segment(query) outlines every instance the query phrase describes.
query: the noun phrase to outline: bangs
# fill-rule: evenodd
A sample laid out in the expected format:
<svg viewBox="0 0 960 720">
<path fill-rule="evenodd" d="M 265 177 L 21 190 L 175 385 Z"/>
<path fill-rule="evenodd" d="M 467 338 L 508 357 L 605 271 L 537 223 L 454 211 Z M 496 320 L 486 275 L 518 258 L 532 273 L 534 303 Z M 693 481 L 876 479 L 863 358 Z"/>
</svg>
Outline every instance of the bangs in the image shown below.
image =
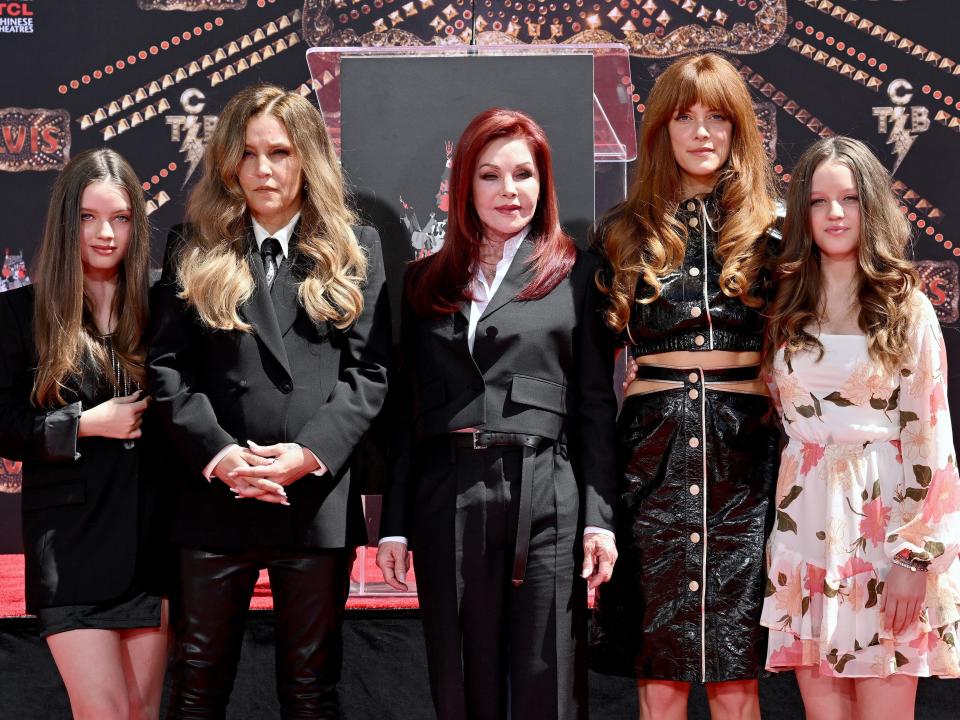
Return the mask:
<svg viewBox="0 0 960 720">
<path fill-rule="evenodd" d="M 731 79 L 721 66 L 707 66 L 699 68 L 693 62 L 685 68 L 677 83 L 672 111 L 686 111 L 698 103 L 708 109 L 722 112 L 729 116 L 736 116 L 732 95 L 737 94 L 738 86 L 742 84 L 738 75 Z"/>
</svg>

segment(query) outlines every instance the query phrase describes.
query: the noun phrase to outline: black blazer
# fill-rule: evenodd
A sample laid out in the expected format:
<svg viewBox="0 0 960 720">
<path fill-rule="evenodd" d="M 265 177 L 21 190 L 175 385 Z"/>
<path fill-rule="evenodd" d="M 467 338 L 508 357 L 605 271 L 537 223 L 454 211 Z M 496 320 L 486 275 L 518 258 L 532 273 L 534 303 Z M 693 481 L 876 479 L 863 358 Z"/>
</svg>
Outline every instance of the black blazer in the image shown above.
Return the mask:
<svg viewBox="0 0 960 720">
<path fill-rule="evenodd" d="M 327 324 L 317 327 L 298 302 L 297 285 L 309 268 L 307 258 L 297 252 L 296 234 L 271 290 L 266 289 L 261 261 L 251 234 L 247 260 L 256 282 L 254 294 L 238 311 L 253 327 L 253 333 L 213 330 L 203 324 L 194 310 L 178 297 L 175 262 L 185 242 L 182 227 L 173 228 L 169 237 L 150 337 L 148 373 L 158 415 L 189 469 L 172 480 L 176 486 L 171 538 L 175 543 L 192 547 L 229 548 L 282 547 L 338 548 L 365 542 L 366 534 L 359 493 L 350 481 L 349 462 L 354 448 L 385 400 L 390 341 L 389 308 L 378 236 L 372 228 L 358 226 L 353 229 L 368 257 L 368 280 L 363 288 L 364 310 L 357 322 L 342 332 Z M 261 444 L 292 441 L 312 450 L 330 471 L 322 476 L 307 475 L 287 488 L 290 506 L 271 505 L 254 499 L 237 500 L 221 480 L 205 481 L 201 472 L 217 453 L 232 442 L 243 446 L 249 439 Z"/>
<path fill-rule="evenodd" d="M 479 320 L 472 355 L 467 342 L 469 306 L 449 315 L 430 317 L 416 316 L 404 295 L 401 334 L 401 375 L 396 387 L 399 416 L 389 486 L 381 524 L 381 536 L 411 535 L 409 503 L 414 495 L 417 445 L 430 438 L 467 427 L 530 434 L 567 442 L 583 500 L 581 514 L 586 524 L 614 530 L 615 482 L 615 433 L 616 401 L 613 385 L 615 338 L 605 327 L 600 311 L 602 299 L 593 279 L 598 263 L 596 256 L 580 252 L 571 273 L 540 300 L 519 302 L 515 298 L 533 275 L 527 264 L 535 246 L 529 237 L 522 242 L 505 277 Z"/>
<path fill-rule="evenodd" d="M 30 401 L 37 360 L 32 328 L 34 293 L 32 286 L 0 293 L 0 326 L 5 340 L 0 345 L 0 456 L 23 461 L 22 507 L 27 611 L 67 604 L 92 604 L 115 599 L 136 584 L 141 588 L 162 592 L 163 568 L 154 524 L 156 511 L 154 485 L 146 471 L 151 465 L 148 439 L 156 440 L 148 415 L 144 417 L 143 437 L 127 450 L 122 440 L 99 437 L 77 438 L 80 412 L 112 398 L 112 385 L 96 371 L 88 369 L 64 391 L 66 405 L 51 410 L 35 409 Z"/>
</svg>

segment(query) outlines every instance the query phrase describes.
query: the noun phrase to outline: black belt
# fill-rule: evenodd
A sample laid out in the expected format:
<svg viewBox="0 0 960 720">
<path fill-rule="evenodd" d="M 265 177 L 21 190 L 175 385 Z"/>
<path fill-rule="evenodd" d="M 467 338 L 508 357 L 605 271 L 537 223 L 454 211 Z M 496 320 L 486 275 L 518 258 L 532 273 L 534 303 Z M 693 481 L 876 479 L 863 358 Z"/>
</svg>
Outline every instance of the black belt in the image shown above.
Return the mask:
<svg viewBox="0 0 960 720">
<path fill-rule="evenodd" d="M 636 375 L 636 380 L 656 380 L 684 382 L 688 377 L 689 373 L 693 372 L 702 373 L 704 383 L 721 383 L 754 380 L 758 379 L 760 375 L 760 365 L 739 366 L 726 368 L 702 369 L 695 367 L 669 367 L 656 365 L 638 364 Z"/>
<path fill-rule="evenodd" d="M 524 583 L 532 525 L 532 485 L 534 478 L 535 460 L 538 447 L 554 442 L 541 436 L 521 433 L 474 431 L 472 432 L 452 433 L 451 438 L 456 447 L 478 450 L 501 446 L 514 446 L 523 448 L 518 516 L 513 567 L 511 581 L 515 587 Z"/>
</svg>

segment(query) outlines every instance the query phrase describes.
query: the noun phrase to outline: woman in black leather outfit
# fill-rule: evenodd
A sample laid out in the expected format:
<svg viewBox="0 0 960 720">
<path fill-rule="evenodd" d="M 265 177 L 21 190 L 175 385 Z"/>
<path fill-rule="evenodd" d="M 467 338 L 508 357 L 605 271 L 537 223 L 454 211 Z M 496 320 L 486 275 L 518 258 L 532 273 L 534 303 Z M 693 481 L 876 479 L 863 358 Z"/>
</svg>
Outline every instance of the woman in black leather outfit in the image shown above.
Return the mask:
<svg viewBox="0 0 960 720">
<path fill-rule="evenodd" d="M 770 495 L 776 474 L 778 432 L 770 422 L 770 400 L 759 375 L 767 270 L 776 215 L 774 184 L 757 128 L 749 92 L 732 65 L 717 55 L 685 57 L 668 68 L 654 85 L 643 120 L 640 157 L 629 198 L 598 225 L 597 244 L 610 263 L 597 281 L 608 297 L 607 322 L 623 336 L 637 365 L 636 379 L 629 383 L 618 427 L 621 501 L 618 539 L 622 555 L 611 585 L 600 590 L 595 621 L 596 659 L 637 675 L 641 716 L 661 720 L 685 717 L 690 682 L 705 682 L 713 717 L 760 718 L 756 683 L 764 662 L 764 640 L 758 623 L 764 588 L 763 553 Z"/>
</svg>

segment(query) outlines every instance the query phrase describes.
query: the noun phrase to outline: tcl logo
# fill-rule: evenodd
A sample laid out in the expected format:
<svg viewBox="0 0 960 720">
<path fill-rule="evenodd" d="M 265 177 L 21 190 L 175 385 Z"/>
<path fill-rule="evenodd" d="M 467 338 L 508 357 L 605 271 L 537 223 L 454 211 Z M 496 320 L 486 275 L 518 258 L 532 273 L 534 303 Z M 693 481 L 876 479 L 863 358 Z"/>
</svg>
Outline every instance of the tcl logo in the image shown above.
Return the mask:
<svg viewBox="0 0 960 720">
<path fill-rule="evenodd" d="M 28 3 L 20 2 L 0 2 L 0 17 L 33 17 L 33 13 Z"/>
</svg>

